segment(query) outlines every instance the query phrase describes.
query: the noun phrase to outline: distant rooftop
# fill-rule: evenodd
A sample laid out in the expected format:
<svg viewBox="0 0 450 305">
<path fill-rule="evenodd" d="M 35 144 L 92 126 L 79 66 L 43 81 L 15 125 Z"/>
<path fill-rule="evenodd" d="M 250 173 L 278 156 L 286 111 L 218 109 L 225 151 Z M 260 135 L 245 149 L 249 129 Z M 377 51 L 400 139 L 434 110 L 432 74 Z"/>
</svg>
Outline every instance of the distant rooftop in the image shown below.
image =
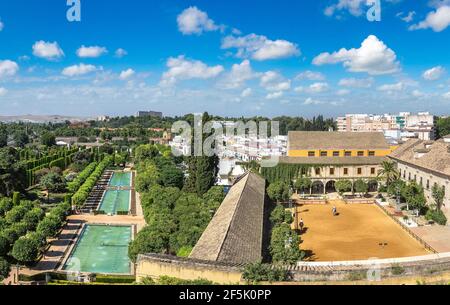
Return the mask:
<svg viewBox="0 0 450 305">
<path fill-rule="evenodd" d="M 356 133 L 348 132 L 321 132 L 299 131 L 291 131 L 289 134 L 289 139 L 288 150 L 366 150 L 375 149 L 388 150 L 390 147 L 382 132 L 360 132 Z"/>
</svg>

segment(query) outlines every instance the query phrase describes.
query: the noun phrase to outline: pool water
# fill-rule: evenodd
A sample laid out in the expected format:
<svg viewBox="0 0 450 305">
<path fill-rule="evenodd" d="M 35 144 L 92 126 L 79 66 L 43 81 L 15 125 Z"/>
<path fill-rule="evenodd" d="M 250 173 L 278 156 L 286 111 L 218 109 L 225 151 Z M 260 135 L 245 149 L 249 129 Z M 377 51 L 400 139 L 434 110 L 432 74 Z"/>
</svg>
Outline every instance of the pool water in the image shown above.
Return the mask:
<svg viewBox="0 0 450 305">
<path fill-rule="evenodd" d="M 109 183 L 109 186 L 114 187 L 127 187 L 131 186 L 131 173 L 129 172 L 114 172 L 112 177 Z"/>
<path fill-rule="evenodd" d="M 73 251 L 63 268 L 64 271 L 109 274 L 131 274 L 131 266 L 128 254 L 128 246 L 131 240 L 132 230 L 132 226 L 117 226 L 95 225 L 86 225 L 83 230 Z"/>
<path fill-rule="evenodd" d="M 99 210 L 106 213 L 106 214 L 110 214 L 114 215 L 120 212 L 128 212 L 130 208 L 130 197 L 131 191 L 127 190 L 108 190 L 105 194 L 100 205 Z"/>
</svg>

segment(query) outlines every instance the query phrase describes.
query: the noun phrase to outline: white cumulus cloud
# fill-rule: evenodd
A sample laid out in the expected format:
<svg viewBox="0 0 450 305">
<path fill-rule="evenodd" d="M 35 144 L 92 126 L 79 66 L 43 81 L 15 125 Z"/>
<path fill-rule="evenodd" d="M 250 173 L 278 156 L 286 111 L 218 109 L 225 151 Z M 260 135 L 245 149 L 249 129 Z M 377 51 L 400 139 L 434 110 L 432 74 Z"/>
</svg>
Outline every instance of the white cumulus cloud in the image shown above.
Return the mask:
<svg viewBox="0 0 450 305">
<path fill-rule="evenodd" d="M 124 57 L 124 56 L 128 55 L 128 52 L 124 49 L 120 48 L 116 50 L 115 53 L 115 57 L 120 58 Z"/>
<path fill-rule="evenodd" d="M 290 89 L 291 87 L 291 81 L 284 78 L 282 75 L 275 71 L 267 71 L 261 76 L 260 83 L 261 87 L 262 87 L 269 91 L 285 91 Z"/>
<path fill-rule="evenodd" d="M 362 43 L 360 48 L 347 49 L 343 48 L 338 51 L 331 53 L 326 52 L 321 54 L 314 58 L 313 64 L 317 65 L 334 64 L 341 63 L 351 72 L 365 72 L 371 75 L 376 75 L 391 74 L 400 70 L 400 65 L 397 59 L 396 53 L 385 45 L 383 41 L 379 40 L 376 36 L 370 34 Z"/>
<path fill-rule="evenodd" d="M 129 78 L 135 74 L 135 71 L 134 70 L 130 68 L 130 69 L 125 70 L 121 72 L 119 77 L 120 77 L 121 80 L 125 80 Z"/>
<path fill-rule="evenodd" d="M 203 33 L 203 32 L 214 31 L 218 30 L 220 27 L 216 25 L 214 21 L 208 17 L 207 13 L 200 10 L 196 6 L 185 9 L 179 16 L 178 14 L 177 20 L 179 31 L 185 35 L 190 35 L 195 34 L 199 35 Z"/>
<path fill-rule="evenodd" d="M 9 60 L 0 60 L 0 79 L 4 77 L 13 76 L 18 72 L 19 68 L 18 64 L 16 62 Z"/>
<path fill-rule="evenodd" d="M 81 58 L 96 58 L 101 56 L 106 53 L 107 53 L 107 49 L 104 47 L 97 46 L 93 46 L 87 47 L 83 45 L 77 51 L 77 56 Z"/>
<path fill-rule="evenodd" d="M 237 37 L 231 35 L 224 38 L 222 42 L 222 49 L 238 49 L 236 56 L 242 58 L 250 57 L 251 58 L 258 61 L 286 58 L 294 56 L 299 56 L 301 53 L 297 45 L 291 42 L 284 40 L 271 40 L 264 36 L 254 34 L 250 34 L 245 36 Z"/>
<path fill-rule="evenodd" d="M 267 94 L 266 99 L 272 100 L 274 99 L 278 99 L 282 97 L 283 97 L 284 93 L 281 91 L 277 91 L 279 92 L 275 92 Z"/>
<path fill-rule="evenodd" d="M 63 68 L 62 74 L 69 77 L 78 76 L 84 75 L 98 70 L 97 67 L 96 67 L 92 65 L 86 65 L 82 63 L 78 65 L 73 65 L 65 68 L 64 70 Z"/>
<path fill-rule="evenodd" d="M 437 80 L 441 78 L 445 72 L 445 69 L 441 66 L 437 66 L 425 71 L 422 76 L 425 80 L 429 80 L 432 81 Z"/>
<path fill-rule="evenodd" d="M 60 58 L 65 55 L 63 51 L 59 46 L 57 42 L 46 42 L 41 40 L 35 43 L 32 48 L 33 50 L 33 55 L 37 57 L 42 58 L 49 60 L 52 60 Z"/>
<path fill-rule="evenodd" d="M 338 2 L 329 6 L 325 8 L 324 14 L 328 16 L 332 16 L 339 11 L 348 11 L 351 15 L 356 16 L 361 16 L 364 12 L 363 7 L 366 3 L 366 0 L 338 0 Z"/>
<path fill-rule="evenodd" d="M 303 80 L 318 81 L 322 81 L 326 79 L 325 75 L 319 72 L 316 72 L 308 70 L 299 74 L 294 78 L 297 80 Z"/>
<path fill-rule="evenodd" d="M 241 97 L 243 97 L 243 98 L 251 96 L 253 91 L 252 90 L 251 88 L 247 88 L 241 93 Z"/>
<path fill-rule="evenodd" d="M 239 88 L 245 85 L 246 81 L 250 80 L 258 76 L 258 73 L 255 73 L 252 68 L 249 60 L 244 60 L 242 63 L 233 65 L 230 72 L 226 75 L 224 79 L 221 83 L 220 86 L 226 89 L 234 89 Z"/>
<path fill-rule="evenodd" d="M 176 58 L 172 57 L 168 59 L 167 64 L 168 70 L 163 74 L 162 79 L 160 85 L 171 85 L 175 84 L 178 80 L 201 79 L 208 79 L 216 77 L 224 71 L 224 67 L 220 65 L 213 66 L 209 66 L 202 62 L 197 60 L 193 60 L 187 59 L 183 56 L 180 56 Z"/>
<path fill-rule="evenodd" d="M 391 84 L 386 84 L 378 87 L 378 90 L 381 91 L 390 91 L 388 92 L 397 91 L 402 91 L 406 86 L 406 84 L 402 82 L 397 82 L 399 83 Z"/>
<path fill-rule="evenodd" d="M 440 32 L 446 29 L 450 24 L 450 6 L 445 5 L 440 7 L 435 11 L 430 12 L 424 20 L 416 24 L 411 25 L 408 29 L 412 30 L 426 29 L 430 28 L 436 32 Z"/>
</svg>

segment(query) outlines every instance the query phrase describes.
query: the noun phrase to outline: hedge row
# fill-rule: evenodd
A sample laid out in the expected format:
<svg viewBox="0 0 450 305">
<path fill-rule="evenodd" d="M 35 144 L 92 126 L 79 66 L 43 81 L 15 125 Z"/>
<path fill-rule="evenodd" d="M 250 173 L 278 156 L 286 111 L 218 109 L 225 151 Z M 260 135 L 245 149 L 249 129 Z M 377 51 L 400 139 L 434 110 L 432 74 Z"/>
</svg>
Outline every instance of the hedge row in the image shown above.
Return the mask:
<svg viewBox="0 0 450 305">
<path fill-rule="evenodd" d="M 61 158 L 69 156 L 77 152 L 79 148 L 73 148 L 69 150 L 63 149 L 56 153 L 55 154 L 46 156 L 37 160 L 33 160 L 26 162 L 26 168 L 27 170 L 31 170 L 44 165 L 48 164 L 53 161 Z"/>
<path fill-rule="evenodd" d="M 69 192 L 74 193 L 78 190 L 81 186 L 89 177 L 96 168 L 98 164 L 97 162 L 93 162 L 87 166 L 74 180 L 68 183 L 68 188 Z"/>
<path fill-rule="evenodd" d="M 98 164 L 96 168 L 89 177 L 73 196 L 72 199 L 72 205 L 82 206 L 88 197 L 90 192 L 97 182 L 107 167 L 112 164 L 112 157 L 108 155 L 103 161 Z"/>
</svg>

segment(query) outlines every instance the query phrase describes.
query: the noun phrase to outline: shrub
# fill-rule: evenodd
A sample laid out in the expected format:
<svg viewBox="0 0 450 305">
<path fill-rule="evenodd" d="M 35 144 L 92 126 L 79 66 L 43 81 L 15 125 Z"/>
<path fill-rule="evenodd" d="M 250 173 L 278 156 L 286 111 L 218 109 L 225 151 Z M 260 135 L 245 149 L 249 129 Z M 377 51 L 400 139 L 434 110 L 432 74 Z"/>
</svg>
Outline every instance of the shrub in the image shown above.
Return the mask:
<svg viewBox="0 0 450 305">
<path fill-rule="evenodd" d="M 8 276 L 11 270 L 11 266 L 10 265 L 6 260 L 1 257 L 0 258 L 0 281 L 1 281 Z"/>
<path fill-rule="evenodd" d="M 289 279 L 287 271 L 277 267 L 265 264 L 259 263 L 252 264 L 246 265 L 243 271 L 243 279 L 250 283 L 255 284 L 261 282 L 276 282 L 285 281 Z"/>
<path fill-rule="evenodd" d="M 429 210 L 426 215 L 426 219 L 429 220 L 433 221 L 438 224 L 444 226 L 447 224 L 447 219 L 444 213 L 440 210 Z"/>
<path fill-rule="evenodd" d="M 21 263 L 26 264 L 34 262 L 37 258 L 39 252 L 38 250 L 40 246 L 36 241 L 26 237 L 21 237 L 15 242 L 11 252 L 12 257 Z"/>
<path fill-rule="evenodd" d="M 393 275 L 401 275 L 405 273 L 405 269 L 399 265 L 397 264 L 396 264 L 392 266 L 391 271 Z"/>
<path fill-rule="evenodd" d="M 179 257 L 189 257 L 189 256 L 193 249 L 194 248 L 189 246 L 186 246 L 182 247 L 178 250 L 177 255 Z"/>
</svg>

